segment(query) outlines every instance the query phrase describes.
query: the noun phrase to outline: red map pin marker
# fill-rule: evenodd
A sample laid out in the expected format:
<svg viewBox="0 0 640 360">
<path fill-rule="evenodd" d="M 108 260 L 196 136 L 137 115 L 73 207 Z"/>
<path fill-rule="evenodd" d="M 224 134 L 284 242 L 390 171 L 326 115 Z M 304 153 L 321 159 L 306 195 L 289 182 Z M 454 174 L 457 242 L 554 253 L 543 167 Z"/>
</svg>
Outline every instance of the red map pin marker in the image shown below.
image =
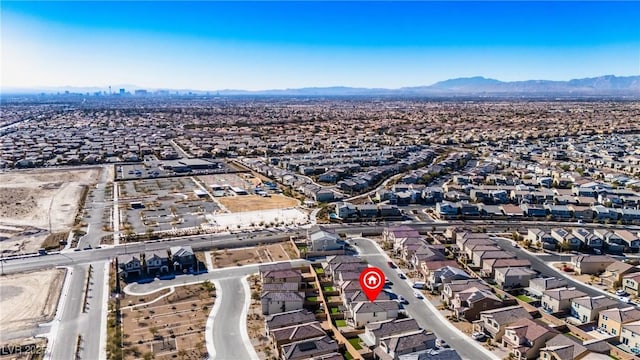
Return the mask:
<svg viewBox="0 0 640 360">
<path fill-rule="evenodd" d="M 359 280 L 362 290 L 370 301 L 374 301 L 382 290 L 385 284 L 385 277 L 383 272 L 379 268 L 375 267 L 368 267 L 361 272 Z"/>
</svg>

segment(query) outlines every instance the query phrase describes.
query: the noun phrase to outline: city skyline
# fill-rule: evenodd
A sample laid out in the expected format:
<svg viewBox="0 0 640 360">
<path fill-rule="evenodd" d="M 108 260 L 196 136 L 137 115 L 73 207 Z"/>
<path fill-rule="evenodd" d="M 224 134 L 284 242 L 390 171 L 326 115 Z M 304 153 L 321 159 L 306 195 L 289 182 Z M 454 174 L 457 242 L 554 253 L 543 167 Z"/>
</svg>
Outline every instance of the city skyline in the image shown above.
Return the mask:
<svg viewBox="0 0 640 360">
<path fill-rule="evenodd" d="M 131 84 L 139 87 L 202 90 L 242 89 L 251 90 L 338 86 L 388 88 L 428 85 L 451 78 L 481 76 L 506 81 L 539 79 L 565 80 L 606 75 L 627 76 L 640 74 L 640 4 L 631 2 L 505 2 L 501 3 L 469 2 L 418 2 L 398 3 L 376 2 L 268 2 L 206 2 L 184 3 L 162 2 L 2 2 L 2 87 L 101 86 Z"/>
</svg>

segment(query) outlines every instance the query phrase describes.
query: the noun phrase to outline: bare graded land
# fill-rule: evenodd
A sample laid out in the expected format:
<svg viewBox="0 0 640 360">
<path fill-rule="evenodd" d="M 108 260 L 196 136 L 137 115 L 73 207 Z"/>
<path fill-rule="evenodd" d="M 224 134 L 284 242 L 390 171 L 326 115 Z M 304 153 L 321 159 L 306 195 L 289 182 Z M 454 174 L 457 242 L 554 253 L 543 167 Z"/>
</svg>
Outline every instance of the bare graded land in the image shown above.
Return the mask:
<svg viewBox="0 0 640 360">
<path fill-rule="evenodd" d="M 257 195 L 249 195 L 226 197 L 216 199 L 231 212 L 241 212 L 287 208 L 299 206 L 299 201 L 296 199 L 284 196 L 279 194 L 275 194 L 270 197 L 264 197 Z"/>
<path fill-rule="evenodd" d="M 18 330 L 26 329 L 51 320 L 55 314 L 64 278 L 65 270 L 52 269 L 44 271 L 9 275 L 0 277 L 0 333 L 5 334 Z"/>
<path fill-rule="evenodd" d="M 53 233 L 69 230 L 73 224 L 84 186 L 96 183 L 101 170 L 96 168 L 77 170 L 32 170 L 6 173 L 0 174 L 0 251 L 7 253 L 34 252 L 40 247 L 42 242 L 48 234 L 49 228 Z"/>
<path fill-rule="evenodd" d="M 229 249 L 213 251 L 211 254 L 214 268 L 222 268 L 226 267 L 247 265 L 289 260 L 297 258 L 294 251 L 290 248 L 294 245 L 288 242 L 274 244 L 230 250 Z"/>
<path fill-rule="evenodd" d="M 173 293 L 151 304 L 144 304 L 130 308 L 122 309 L 124 340 L 124 359 L 137 359 L 142 357 L 147 353 L 152 353 L 155 359 L 171 359 L 175 358 L 188 359 L 201 359 L 206 357 L 205 328 L 206 321 L 215 300 L 215 291 L 212 285 L 200 284 L 176 287 Z M 167 293 L 163 291 L 145 296 L 147 301 L 151 301 Z M 129 301 L 127 296 L 124 301 Z"/>
</svg>

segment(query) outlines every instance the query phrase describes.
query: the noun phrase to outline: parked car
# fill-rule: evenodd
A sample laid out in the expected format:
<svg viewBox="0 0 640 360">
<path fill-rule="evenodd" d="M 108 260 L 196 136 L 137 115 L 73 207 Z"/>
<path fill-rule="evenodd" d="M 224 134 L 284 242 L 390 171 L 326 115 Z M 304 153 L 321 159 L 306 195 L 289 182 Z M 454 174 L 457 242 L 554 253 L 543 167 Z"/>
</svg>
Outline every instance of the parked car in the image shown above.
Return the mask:
<svg viewBox="0 0 640 360">
<path fill-rule="evenodd" d="M 415 290 L 414 295 L 415 297 L 419 299 L 423 299 L 423 295 L 420 292 L 416 291 Z"/>
<path fill-rule="evenodd" d="M 627 296 L 629 295 L 626 291 L 622 289 L 617 289 L 619 290 L 616 290 L 615 294 L 618 296 Z"/>
<path fill-rule="evenodd" d="M 397 268 L 397 267 L 392 261 L 388 261 L 388 265 L 393 269 Z"/>
<path fill-rule="evenodd" d="M 435 343 L 436 347 L 442 348 L 446 348 L 450 346 L 446 343 L 446 341 L 440 338 L 437 338 Z"/>
<path fill-rule="evenodd" d="M 406 277 L 403 273 L 399 273 L 399 275 L 398 275 L 400 279 L 404 279 L 402 280 L 406 279 Z"/>
<path fill-rule="evenodd" d="M 400 294 L 398 297 L 398 301 L 403 304 L 409 304 L 408 300 L 402 296 Z"/>
<path fill-rule="evenodd" d="M 482 341 L 486 339 L 486 335 L 482 332 L 475 332 L 471 334 L 472 339 L 473 339 L 477 341 Z"/>
<path fill-rule="evenodd" d="M 424 282 L 415 282 L 413 286 L 413 288 L 419 289 L 423 289 L 426 288 L 426 283 Z"/>
</svg>

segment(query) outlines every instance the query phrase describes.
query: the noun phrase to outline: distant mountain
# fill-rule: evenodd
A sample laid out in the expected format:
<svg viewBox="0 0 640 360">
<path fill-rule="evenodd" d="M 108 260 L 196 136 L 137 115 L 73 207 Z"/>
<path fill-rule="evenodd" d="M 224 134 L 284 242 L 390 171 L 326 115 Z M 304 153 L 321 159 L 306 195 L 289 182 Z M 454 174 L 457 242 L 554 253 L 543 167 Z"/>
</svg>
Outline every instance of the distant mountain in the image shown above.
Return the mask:
<svg viewBox="0 0 640 360">
<path fill-rule="evenodd" d="M 620 94 L 629 93 L 629 95 L 637 95 L 640 91 L 640 76 L 618 77 L 610 75 L 600 77 L 577 79 L 566 81 L 534 80 L 507 82 L 482 77 L 460 78 L 443 81 L 430 86 L 421 88 L 425 90 L 439 90 L 451 93 L 456 93 L 475 94 L 479 93 L 500 94 L 563 94 L 574 94 L 597 95 Z"/>
<path fill-rule="evenodd" d="M 396 89 L 374 88 L 361 88 L 340 86 L 328 87 L 313 87 L 285 89 L 261 90 L 257 91 L 228 89 L 207 91 L 182 89 L 146 89 L 150 92 L 162 90 L 166 93 L 192 94 L 201 95 L 205 94 L 225 96 L 241 95 L 268 96 L 456 96 L 460 95 L 465 96 L 618 96 L 640 98 L 640 76 L 619 77 L 612 75 L 606 75 L 598 77 L 577 79 L 567 81 L 533 80 L 505 82 L 480 76 L 445 80 L 428 86 L 406 87 Z M 108 87 L 45 87 L 36 89 L 17 89 L 3 88 L 1 93 L 52 93 L 68 91 L 72 93 L 93 93 L 99 91 L 108 91 Z M 133 85 L 112 86 L 112 92 L 117 93 L 121 87 L 132 93 L 138 89 L 145 88 Z"/>
</svg>

